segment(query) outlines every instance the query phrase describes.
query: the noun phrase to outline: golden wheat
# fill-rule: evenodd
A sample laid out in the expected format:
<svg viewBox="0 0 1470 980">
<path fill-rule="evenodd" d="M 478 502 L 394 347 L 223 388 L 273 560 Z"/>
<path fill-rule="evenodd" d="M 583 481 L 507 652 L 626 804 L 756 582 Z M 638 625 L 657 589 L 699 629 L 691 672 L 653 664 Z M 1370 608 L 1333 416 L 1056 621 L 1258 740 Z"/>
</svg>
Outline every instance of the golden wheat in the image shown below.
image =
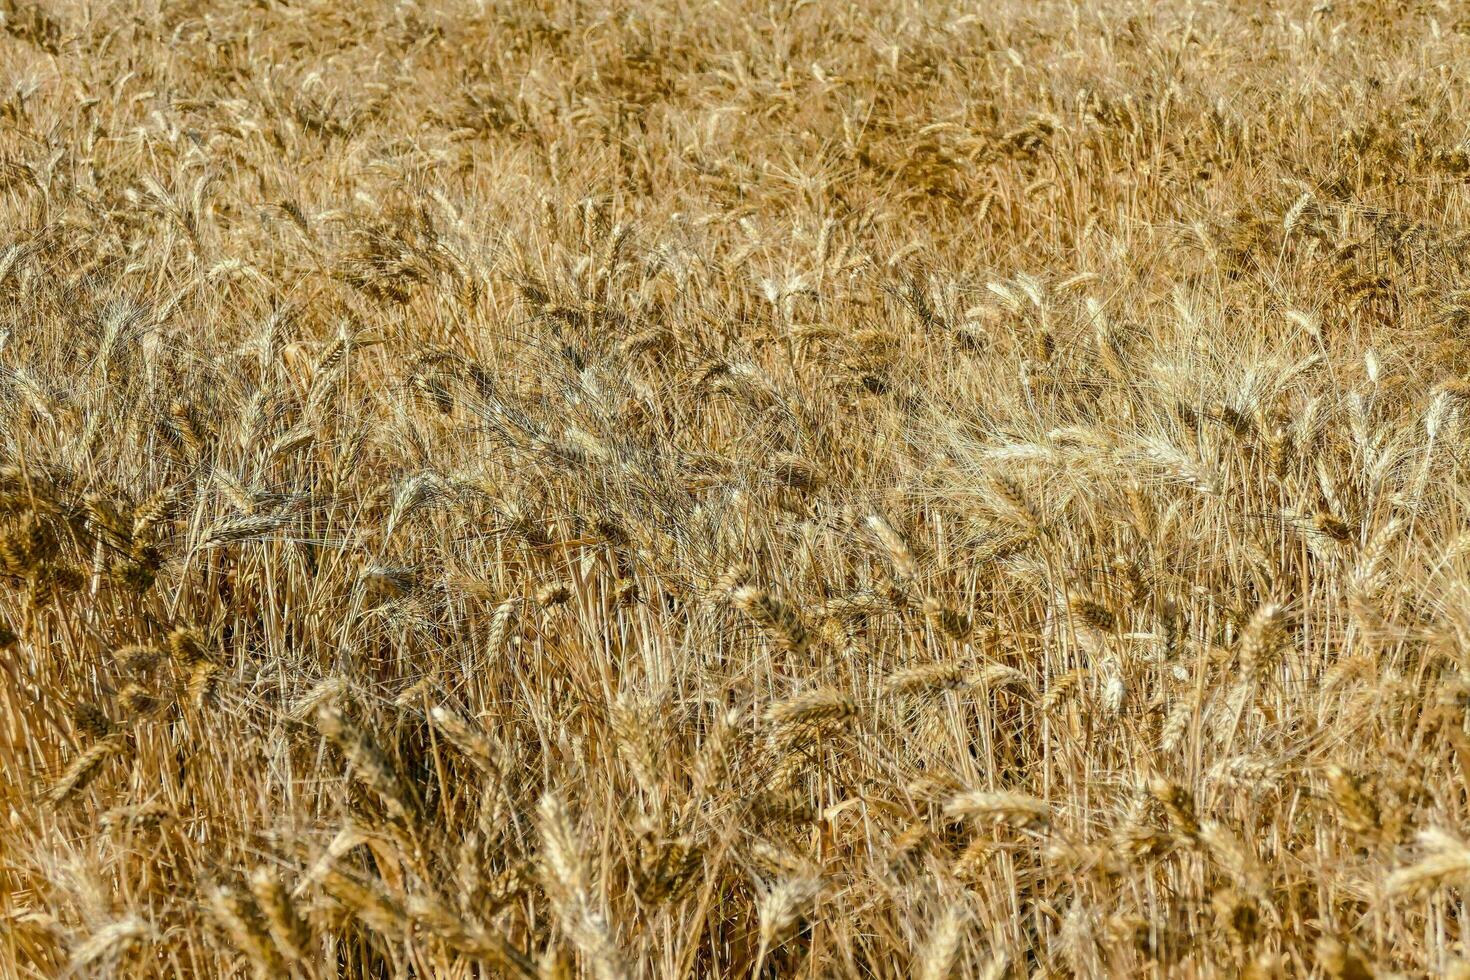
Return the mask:
<svg viewBox="0 0 1470 980">
<path fill-rule="evenodd" d="M 1272 6 L 1123 0 L 879 3 L 494 0 L 369 4 L 0 0 L 0 764 L 0 976 L 1020 977 L 1453 976 L 1467 972 L 1462 902 L 1470 876 L 1470 545 L 1465 440 L 1470 391 L 1470 149 L 1463 138 L 1470 18 L 1453 3 L 1288 0 Z"/>
</svg>

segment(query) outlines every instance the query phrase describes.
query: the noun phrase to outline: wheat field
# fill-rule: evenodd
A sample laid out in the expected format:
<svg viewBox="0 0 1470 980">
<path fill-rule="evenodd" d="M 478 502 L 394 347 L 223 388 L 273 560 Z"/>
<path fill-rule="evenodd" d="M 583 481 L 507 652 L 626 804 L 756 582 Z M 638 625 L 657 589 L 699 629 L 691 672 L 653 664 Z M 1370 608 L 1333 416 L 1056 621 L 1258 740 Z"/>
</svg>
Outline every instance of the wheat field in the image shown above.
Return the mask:
<svg viewBox="0 0 1470 980">
<path fill-rule="evenodd" d="M 876 2 L 611 0 L 110 0 L 0 3 L 0 977 L 615 978 L 1470 977 L 1462 889 L 1470 879 L 1470 141 L 1470 10 L 1426 0 Z"/>
</svg>

